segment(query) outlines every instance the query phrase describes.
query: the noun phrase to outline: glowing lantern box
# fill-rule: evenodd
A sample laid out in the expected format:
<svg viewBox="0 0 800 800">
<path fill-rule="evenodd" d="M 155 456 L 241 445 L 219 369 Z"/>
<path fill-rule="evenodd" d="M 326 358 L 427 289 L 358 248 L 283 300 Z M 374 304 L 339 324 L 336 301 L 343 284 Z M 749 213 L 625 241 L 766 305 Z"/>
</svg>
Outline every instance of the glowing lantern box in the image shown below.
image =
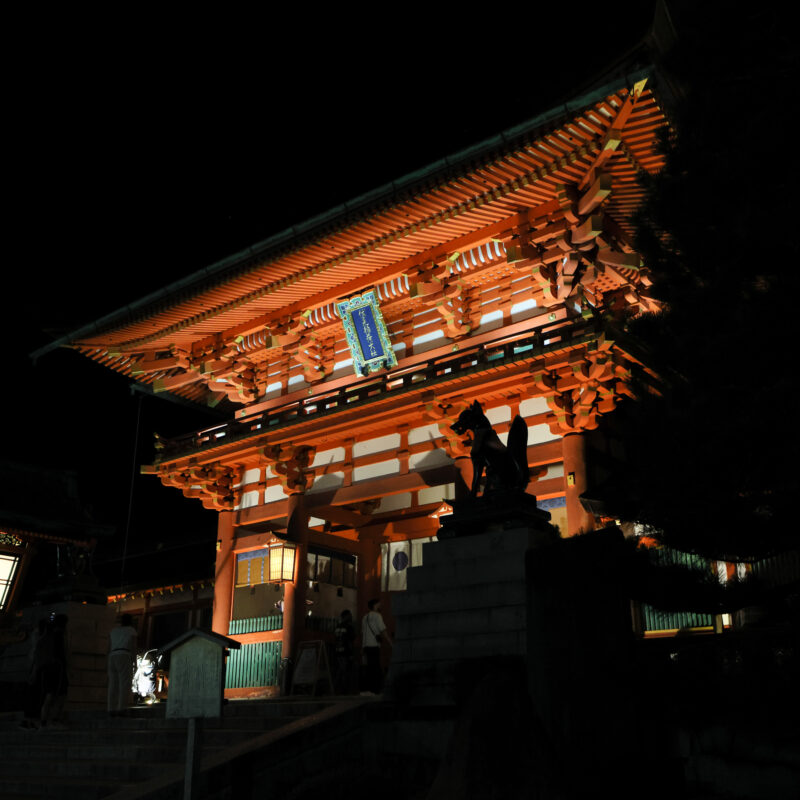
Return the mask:
<svg viewBox="0 0 800 800">
<path fill-rule="evenodd" d="M 383 369 L 388 369 L 397 365 L 397 359 L 392 347 L 375 292 L 371 290 L 345 301 L 337 302 L 336 307 L 343 324 L 346 338 L 352 356 L 355 373 L 361 376 Z"/>
<path fill-rule="evenodd" d="M 160 649 L 162 653 L 170 652 L 170 679 L 166 714 L 167 718 L 208 718 L 221 716 L 225 670 L 226 648 L 240 649 L 239 642 L 224 636 L 194 628 Z"/>
</svg>

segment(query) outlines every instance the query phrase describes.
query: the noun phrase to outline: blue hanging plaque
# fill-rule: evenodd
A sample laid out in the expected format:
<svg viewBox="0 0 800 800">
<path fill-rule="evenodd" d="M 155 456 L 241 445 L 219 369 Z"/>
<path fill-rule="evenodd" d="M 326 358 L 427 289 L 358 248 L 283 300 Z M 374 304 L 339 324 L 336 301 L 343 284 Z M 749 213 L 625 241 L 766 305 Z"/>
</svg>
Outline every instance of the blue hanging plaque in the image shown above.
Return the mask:
<svg viewBox="0 0 800 800">
<path fill-rule="evenodd" d="M 343 324 L 347 341 L 353 360 L 354 370 L 358 376 L 395 366 L 397 362 L 379 306 L 375 292 L 371 290 L 336 304 L 338 312 Z"/>
</svg>

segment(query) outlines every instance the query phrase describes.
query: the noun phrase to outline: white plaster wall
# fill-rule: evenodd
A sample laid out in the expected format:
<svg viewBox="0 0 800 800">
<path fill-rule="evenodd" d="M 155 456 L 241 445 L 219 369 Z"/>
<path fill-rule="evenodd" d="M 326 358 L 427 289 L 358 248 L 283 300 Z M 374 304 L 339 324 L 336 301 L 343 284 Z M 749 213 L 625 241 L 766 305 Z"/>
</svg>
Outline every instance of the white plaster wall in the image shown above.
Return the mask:
<svg viewBox="0 0 800 800">
<path fill-rule="evenodd" d="M 245 471 L 242 483 L 245 485 L 252 483 L 259 482 L 261 475 L 261 470 L 258 468 L 253 468 Z"/>
<path fill-rule="evenodd" d="M 307 491 L 309 494 L 333 489 L 341 487 L 344 482 L 344 472 L 338 471 L 318 476 L 311 487 Z"/>
<path fill-rule="evenodd" d="M 359 442 L 353 443 L 353 456 L 357 457 L 382 452 L 389 450 L 397 450 L 400 446 L 401 438 L 399 433 L 396 433 Z"/>
<path fill-rule="evenodd" d="M 444 485 L 426 488 L 418 491 L 418 505 L 426 505 L 432 503 L 440 503 L 445 500 L 450 500 L 454 498 L 454 483 L 444 484 Z"/>
<path fill-rule="evenodd" d="M 263 399 L 271 399 L 280 395 L 282 388 L 282 382 L 278 381 L 276 382 L 268 383 Z"/>
<path fill-rule="evenodd" d="M 479 323 L 479 327 L 477 332 L 482 333 L 501 327 L 503 320 L 503 313 L 501 309 L 496 309 L 482 315 Z"/>
<path fill-rule="evenodd" d="M 532 397 L 521 401 L 519 406 L 520 412 L 519 412 L 522 417 L 527 417 L 548 412 L 549 408 L 544 397 Z"/>
<path fill-rule="evenodd" d="M 510 312 L 512 316 L 512 320 L 515 321 L 515 316 L 522 318 L 525 316 L 530 316 L 530 314 L 526 314 L 523 312 L 528 312 L 536 308 L 536 302 L 533 298 L 529 297 L 513 304 L 511 307 Z"/>
<path fill-rule="evenodd" d="M 286 496 L 281 485 L 276 483 L 268 486 L 265 492 L 264 499 L 265 504 L 281 500 L 286 498 Z"/>
<path fill-rule="evenodd" d="M 312 462 L 311 467 L 316 467 L 325 466 L 337 462 L 343 461 L 345 457 L 345 449 L 342 447 L 338 447 L 327 450 L 319 451 L 315 454 L 314 460 Z"/>
<path fill-rule="evenodd" d="M 485 414 L 492 425 L 511 420 L 511 411 L 510 406 L 505 405 L 489 409 L 485 413 Z"/>
<path fill-rule="evenodd" d="M 258 505 L 259 493 L 256 489 L 256 491 L 248 491 L 243 493 L 240 505 L 237 507 L 243 509 L 253 507 Z"/>
<path fill-rule="evenodd" d="M 433 423 L 426 425 L 410 429 L 408 433 L 408 441 L 409 445 L 433 440 L 440 437 L 439 424 Z"/>
<path fill-rule="evenodd" d="M 374 513 L 382 513 L 411 507 L 412 497 L 410 492 L 386 496 L 382 498 L 380 503 Z"/>
<path fill-rule="evenodd" d="M 548 424 L 544 423 L 528 427 L 528 446 L 532 445 L 555 440 L 562 438 L 555 434 L 551 433 L 550 428 Z"/>
<path fill-rule="evenodd" d="M 358 481 L 370 479 L 396 473 L 399 471 L 399 459 L 391 459 L 389 460 L 367 465 L 354 467 L 353 472 L 353 480 Z"/>
<path fill-rule="evenodd" d="M 421 352 L 427 349 L 431 349 L 431 346 L 434 342 L 437 346 L 446 338 L 444 331 L 440 328 L 436 328 L 425 333 L 413 339 L 412 344 L 415 352 Z M 424 345 L 429 345 L 429 347 L 424 347 Z"/>
<path fill-rule="evenodd" d="M 308 387 L 308 384 L 305 382 L 304 375 L 301 373 L 292 376 L 289 378 L 287 384 L 289 391 L 294 392 Z"/>
<path fill-rule="evenodd" d="M 563 463 L 549 465 L 546 474 L 542 477 L 545 479 L 555 478 L 564 476 L 564 467 Z"/>
<path fill-rule="evenodd" d="M 409 469 L 425 469 L 451 463 L 451 460 L 445 451 L 437 448 L 433 450 L 412 454 L 409 456 Z"/>
</svg>

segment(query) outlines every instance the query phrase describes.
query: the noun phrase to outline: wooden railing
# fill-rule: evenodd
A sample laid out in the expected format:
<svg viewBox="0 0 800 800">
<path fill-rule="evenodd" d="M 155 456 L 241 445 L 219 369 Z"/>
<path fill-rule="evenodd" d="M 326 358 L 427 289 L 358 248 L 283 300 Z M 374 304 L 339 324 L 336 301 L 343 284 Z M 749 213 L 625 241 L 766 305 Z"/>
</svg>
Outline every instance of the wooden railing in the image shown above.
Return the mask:
<svg viewBox="0 0 800 800">
<path fill-rule="evenodd" d="M 374 401 L 379 398 L 393 396 L 434 386 L 443 382 L 506 364 L 527 360 L 588 341 L 596 337 L 603 329 L 600 319 L 579 319 L 554 324 L 530 331 L 498 339 L 490 343 L 470 346 L 468 340 L 457 353 L 436 357 L 409 367 L 401 367 L 390 372 L 356 380 L 345 386 L 326 391 L 323 385 L 317 393 L 210 428 L 173 438 L 160 440 L 155 462 L 162 462 L 201 450 L 264 434 L 270 431 L 305 420 L 321 417 Z"/>
<path fill-rule="evenodd" d="M 283 628 L 283 614 L 265 616 L 241 619 L 231 620 L 229 624 L 229 634 L 240 634 L 279 630 Z"/>
</svg>

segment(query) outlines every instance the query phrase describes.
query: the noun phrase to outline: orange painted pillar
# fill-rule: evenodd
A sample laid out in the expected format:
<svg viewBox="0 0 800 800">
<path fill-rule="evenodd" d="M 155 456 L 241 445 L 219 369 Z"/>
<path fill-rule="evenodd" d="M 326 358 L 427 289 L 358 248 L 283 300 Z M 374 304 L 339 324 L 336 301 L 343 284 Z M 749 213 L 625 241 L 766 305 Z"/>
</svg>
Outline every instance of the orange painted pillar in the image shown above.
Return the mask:
<svg viewBox="0 0 800 800">
<path fill-rule="evenodd" d="M 562 450 L 564 466 L 566 489 L 567 535 L 572 536 L 582 532 L 586 532 L 595 529 L 594 516 L 585 511 L 578 497 L 588 488 L 586 460 L 586 449 L 585 436 L 582 432 L 566 434 L 562 439 Z"/>
<path fill-rule="evenodd" d="M 215 581 L 212 622 L 212 632 L 227 636 L 229 632 L 229 624 L 231 617 L 233 588 L 235 568 L 233 511 L 220 511 L 218 522 L 218 539 L 215 566 Z"/>
<path fill-rule="evenodd" d="M 380 530 L 371 530 L 363 529 L 358 532 L 359 540 L 357 586 L 357 604 L 358 624 L 367 612 L 367 604 L 371 599 L 381 597 L 381 567 L 380 554 L 381 534 Z M 359 628 L 356 634 L 361 634 Z"/>
<path fill-rule="evenodd" d="M 296 544 L 294 580 L 284 585 L 283 629 L 282 644 L 282 658 L 294 659 L 298 643 L 305 632 L 306 615 L 308 541 L 308 525 L 309 515 L 304 502 L 304 494 L 294 493 L 288 497 L 288 519 L 287 528 L 290 540 Z"/>
<path fill-rule="evenodd" d="M 455 477 L 455 490 L 454 495 L 456 500 L 461 500 L 467 498 L 470 493 L 474 473 L 472 461 L 470 456 L 459 456 L 454 459 L 454 464 L 456 472 Z"/>
</svg>

